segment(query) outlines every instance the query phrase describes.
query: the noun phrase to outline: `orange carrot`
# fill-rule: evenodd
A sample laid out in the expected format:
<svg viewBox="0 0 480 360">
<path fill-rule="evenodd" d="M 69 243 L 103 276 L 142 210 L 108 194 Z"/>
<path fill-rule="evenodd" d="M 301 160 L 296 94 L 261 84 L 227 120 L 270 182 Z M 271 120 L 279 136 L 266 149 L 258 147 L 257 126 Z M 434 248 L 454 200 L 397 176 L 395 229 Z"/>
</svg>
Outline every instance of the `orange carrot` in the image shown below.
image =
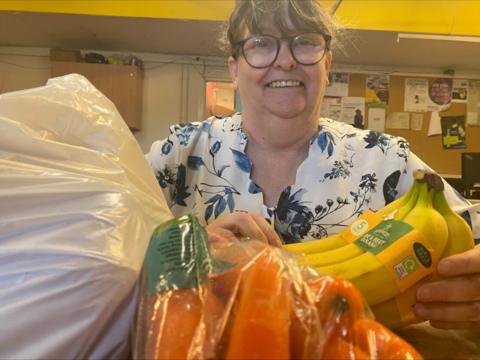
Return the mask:
<svg viewBox="0 0 480 360">
<path fill-rule="evenodd" d="M 147 343 L 146 358 L 151 359 L 186 359 L 188 354 L 193 337 L 200 320 L 202 309 L 202 304 L 197 290 L 189 288 L 185 289 L 170 290 L 158 296 L 154 306 L 151 318 L 151 323 L 153 327 Z"/>
<path fill-rule="evenodd" d="M 369 354 L 365 352 L 359 347 L 345 340 L 338 336 L 333 336 L 327 342 L 324 347 L 323 352 L 321 358 L 323 360 L 365 360 L 374 359 Z"/>
<path fill-rule="evenodd" d="M 400 337 L 378 322 L 374 320 L 365 318 L 356 321 L 352 328 L 354 338 L 357 345 L 365 351 L 372 354 L 372 357 L 380 359 L 394 359 L 398 360 L 407 359 L 423 359 L 423 357 L 416 351 L 414 347 Z"/>
<path fill-rule="evenodd" d="M 234 306 L 230 327 L 230 333 L 227 350 L 225 355 L 225 359 L 273 359 L 280 360 L 289 358 L 289 338 L 290 306 L 286 283 L 282 269 L 282 264 L 276 253 L 268 248 L 264 248 L 245 270 L 241 278 L 239 293 Z"/>
</svg>

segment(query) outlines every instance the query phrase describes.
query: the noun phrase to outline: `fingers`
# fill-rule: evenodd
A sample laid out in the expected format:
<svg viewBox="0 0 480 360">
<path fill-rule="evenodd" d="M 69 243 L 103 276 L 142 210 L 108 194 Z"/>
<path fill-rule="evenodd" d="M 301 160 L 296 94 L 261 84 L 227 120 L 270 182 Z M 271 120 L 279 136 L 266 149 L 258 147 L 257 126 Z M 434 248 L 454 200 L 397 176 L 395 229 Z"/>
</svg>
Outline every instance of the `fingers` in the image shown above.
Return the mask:
<svg viewBox="0 0 480 360">
<path fill-rule="evenodd" d="M 474 248 L 463 253 L 457 254 L 443 259 L 439 262 L 438 269 L 439 274 L 443 276 L 454 276 L 464 274 L 469 274 L 480 273 L 480 247 L 478 246 Z"/>
<path fill-rule="evenodd" d="M 220 241 L 220 238 L 226 239 L 231 238 L 232 234 L 235 237 L 247 237 L 258 240 L 276 246 L 281 246 L 281 240 L 271 225 L 258 213 L 235 212 L 231 214 L 223 215 L 209 224 L 206 228 L 208 233 L 214 236 L 214 241 Z M 229 231 L 228 235 L 225 231 Z"/>
<path fill-rule="evenodd" d="M 281 240 L 279 236 L 274 229 L 272 225 L 265 220 L 261 214 L 257 213 L 251 213 L 252 217 L 255 221 L 267 239 L 267 241 L 270 245 L 278 247 L 281 247 L 282 243 Z"/>
<path fill-rule="evenodd" d="M 439 302 L 437 303 L 418 303 L 414 305 L 413 309 L 416 315 L 420 318 L 438 323 L 439 326 L 448 326 L 447 324 L 457 323 L 457 326 L 461 328 L 466 327 L 470 323 L 480 323 L 480 302 L 473 302 L 451 303 Z"/>
<path fill-rule="evenodd" d="M 234 233 L 226 229 L 222 228 L 217 228 L 210 230 L 207 227 L 207 231 L 208 237 L 212 243 L 223 243 L 230 242 L 236 240 L 236 237 Z"/>
<path fill-rule="evenodd" d="M 417 290 L 417 300 L 421 302 L 453 302 L 480 301 L 480 275 L 469 275 L 467 276 L 463 276 L 451 278 L 448 278 L 423 285 Z"/>
</svg>

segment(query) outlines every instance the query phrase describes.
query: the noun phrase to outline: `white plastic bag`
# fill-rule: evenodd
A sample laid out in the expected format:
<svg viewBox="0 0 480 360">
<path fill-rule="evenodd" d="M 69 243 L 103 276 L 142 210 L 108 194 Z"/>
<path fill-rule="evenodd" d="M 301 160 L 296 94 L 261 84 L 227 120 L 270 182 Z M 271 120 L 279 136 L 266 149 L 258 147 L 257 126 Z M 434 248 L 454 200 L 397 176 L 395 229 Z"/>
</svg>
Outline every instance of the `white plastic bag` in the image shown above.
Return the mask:
<svg viewBox="0 0 480 360">
<path fill-rule="evenodd" d="M 172 217 L 157 182 L 132 134 L 111 102 L 80 75 L 73 74 L 49 80 L 47 86 L 0 95 L 0 322 L 2 329 L 0 339 L 0 359 L 63 358 L 126 358 L 130 347 L 129 337 L 136 307 L 135 286 L 151 234 L 155 226 Z"/>
</svg>

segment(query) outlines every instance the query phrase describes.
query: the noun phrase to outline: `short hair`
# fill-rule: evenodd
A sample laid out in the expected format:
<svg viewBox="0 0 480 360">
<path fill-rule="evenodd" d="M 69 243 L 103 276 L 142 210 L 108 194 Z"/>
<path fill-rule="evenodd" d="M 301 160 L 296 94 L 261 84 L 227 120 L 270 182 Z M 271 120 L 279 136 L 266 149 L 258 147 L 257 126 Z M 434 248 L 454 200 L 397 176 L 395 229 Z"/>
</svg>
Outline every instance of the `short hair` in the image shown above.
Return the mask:
<svg viewBox="0 0 480 360">
<path fill-rule="evenodd" d="M 263 24 L 268 20 L 272 20 L 282 34 L 291 34 L 294 32 L 319 32 L 332 37 L 333 40 L 337 29 L 336 25 L 332 18 L 320 5 L 316 0 L 236 0 L 235 7 L 230 16 L 226 31 L 226 37 L 224 33 L 224 48 L 232 55 L 237 55 L 239 50 L 238 44 L 244 37 L 245 30 L 247 30 L 252 34 L 261 33 Z"/>
</svg>

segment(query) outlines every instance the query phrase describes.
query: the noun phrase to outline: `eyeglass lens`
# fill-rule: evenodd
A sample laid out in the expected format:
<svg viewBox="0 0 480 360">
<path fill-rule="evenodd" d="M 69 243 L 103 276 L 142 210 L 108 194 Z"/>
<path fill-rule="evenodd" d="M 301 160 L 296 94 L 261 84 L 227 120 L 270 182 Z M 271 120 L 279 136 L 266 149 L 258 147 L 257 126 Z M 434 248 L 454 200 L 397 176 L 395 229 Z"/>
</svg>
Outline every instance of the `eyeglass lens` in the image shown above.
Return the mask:
<svg viewBox="0 0 480 360">
<path fill-rule="evenodd" d="M 280 39 L 269 35 L 260 35 L 249 38 L 244 41 L 242 49 L 245 59 L 251 66 L 260 68 L 270 66 L 277 58 L 281 44 Z M 326 40 L 322 34 L 314 33 L 304 33 L 288 39 L 291 51 L 294 58 L 298 63 L 305 65 L 310 65 L 319 62 L 324 55 L 326 47 Z"/>
</svg>

